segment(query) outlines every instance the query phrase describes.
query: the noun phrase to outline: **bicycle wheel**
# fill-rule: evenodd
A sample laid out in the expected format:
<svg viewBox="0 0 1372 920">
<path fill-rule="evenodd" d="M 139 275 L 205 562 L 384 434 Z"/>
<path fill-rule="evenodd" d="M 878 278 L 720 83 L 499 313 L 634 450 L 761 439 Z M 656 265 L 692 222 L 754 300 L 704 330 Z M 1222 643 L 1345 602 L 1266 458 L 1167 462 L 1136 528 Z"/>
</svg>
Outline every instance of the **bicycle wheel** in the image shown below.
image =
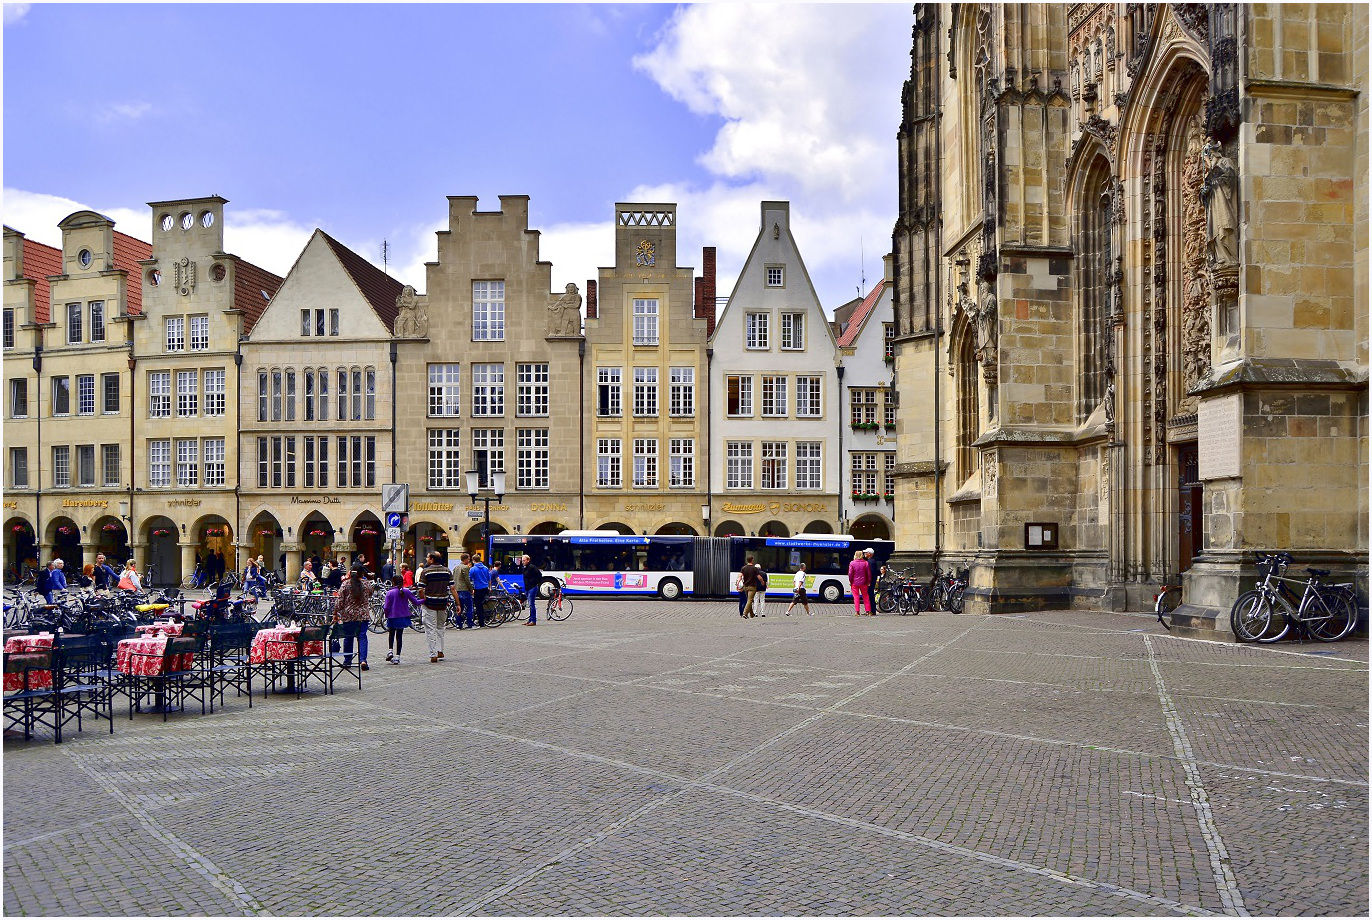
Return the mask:
<svg viewBox="0 0 1372 920">
<path fill-rule="evenodd" d="M 572 600 L 558 592 L 549 602 L 546 609 L 546 614 L 550 620 L 561 621 L 565 620 L 572 614 L 573 606 Z"/>
<path fill-rule="evenodd" d="M 893 612 L 897 609 L 896 590 L 889 587 L 883 589 L 879 594 L 877 600 L 877 611 L 883 613 L 889 613 Z"/>
<path fill-rule="evenodd" d="M 1276 641 L 1286 634 L 1290 625 L 1282 609 L 1268 596 L 1258 591 L 1250 591 L 1240 596 L 1231 609 L 1231 628 L 1238 641 L 1268 643 Z"/>
<path fill-rule="evenodd" d="M 1351 599 L 1347 594 L 1341 592 L 1336 595 L 1315 595 L 1301 620 L 1318 641 L 1331 642 L 1344 638 L 1352 631 L 1357 621 L 1356 611 Z"/>
<path fill-rule="evenodd" d="M 953 588 L 947 595 L 947 606 L 950 611 L 955 614 L 959 614 L 963 612 L 964 600 L 964 586 L 958 585 Z"/>
<path fill-rule="evenodd" d="M 1155 613 L 1160 623 L 1170 631 L 1172 627 L 1170 620 L 1172 612 L 1181 604 L 1181 588 L 1174 586 L 1165 586 L 1155 599 Z"/>
</svg>

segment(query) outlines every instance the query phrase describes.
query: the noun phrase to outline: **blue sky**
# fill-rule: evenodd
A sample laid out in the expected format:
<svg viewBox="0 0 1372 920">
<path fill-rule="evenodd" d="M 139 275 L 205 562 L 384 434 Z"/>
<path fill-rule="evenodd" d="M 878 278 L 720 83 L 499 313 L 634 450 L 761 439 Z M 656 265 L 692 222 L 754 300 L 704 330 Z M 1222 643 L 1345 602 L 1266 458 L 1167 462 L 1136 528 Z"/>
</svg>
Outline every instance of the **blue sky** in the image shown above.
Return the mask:
<svg viewBox="0 0 1372 920">
<path fill-rule="evenodd" d="M 553 287 L 583 282 L 612 259 L 615 201 L 677 201 L 681 262 L 698 268 L 701 245 L 719 247 L 720 295 L 727 294 L 756 235 L 760 200 L 790 199 L 794 232 L 826 310 L 855 297 L 864 254 L 868 287 L 879 277 L 896 207 L 895 144 L 901 81 L 909 74 L 909 4 L 861 5 L 360 4 L 222 5 L 6 4 L 4 20 L 4 222 L 38 240 L 57 243 L 56 221 L 81 206 L 108 213 L 125 233 L 149 238 L 148 201 L 218 193 L 231 201 L 225 219 L 227 249 L 284 274 L 316 225 L 379 264 L 382 239 L 389 241 L 391 274 L 424 290 L 422 263 L 435 257 L 434 231 L 446 226 L 446 195 L 479 195 L 482 209 L 496 209 L 498 194 L 528 194 L 533 228 L 543 231 L 541 255 L 553 262 Z"/>
</svg>

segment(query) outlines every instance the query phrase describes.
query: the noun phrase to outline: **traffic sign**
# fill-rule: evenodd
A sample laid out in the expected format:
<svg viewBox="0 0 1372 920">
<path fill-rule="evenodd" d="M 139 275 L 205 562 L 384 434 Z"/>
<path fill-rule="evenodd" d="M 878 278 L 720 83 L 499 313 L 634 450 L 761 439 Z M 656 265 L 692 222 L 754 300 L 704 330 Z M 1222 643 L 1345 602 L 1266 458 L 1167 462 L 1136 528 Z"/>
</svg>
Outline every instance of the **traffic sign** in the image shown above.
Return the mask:
<svg viewBox="0 0 1372 920">
<path fill-rule="evenodd" d="M 398 527 L 387 527 L 386 536 L 388 542 L 396 543 L 402 540 L 402 530 Z"/>
<path fill-rule="evenodd" d="M 403 526 L 403 512 L 386 512 L 386 526 L 388 531 L 393 530 L 399 531 Z M 396 538 L 388 538 L 391 539 L 398 539 Z"/>
<path fill-rule="evenodd" d="M 382 485 L 381 494 L 382 513 L 399 512 L 408 512 L 408 503 L 409 485 L 405 483 L 387 483 Z"/>
</svg>

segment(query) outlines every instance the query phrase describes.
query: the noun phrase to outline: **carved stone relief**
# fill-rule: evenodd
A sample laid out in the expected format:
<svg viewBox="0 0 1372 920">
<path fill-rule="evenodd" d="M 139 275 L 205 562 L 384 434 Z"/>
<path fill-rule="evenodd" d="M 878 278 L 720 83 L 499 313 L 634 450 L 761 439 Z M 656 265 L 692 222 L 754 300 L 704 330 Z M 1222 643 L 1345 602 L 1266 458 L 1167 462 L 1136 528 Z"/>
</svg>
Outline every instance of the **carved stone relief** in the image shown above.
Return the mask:
<svg viewBox="0 0 1372 920">
<path fill-rule="evenodd" d="M 428 318 L 427 314 L 423 309 L 413 286 L 405 285 L 397 299 L 397 317 L 394 328 L 396 338 L 421 338 L 427 336 Z"/>
<path fill-rule="evenodd" d="M 575 337 L 581 333 L 581 312 L 582 298 L 575 283 L 570 283 L 566 285 L 565 293 L 556 298 L 550 297 L 550 302 L 547 308 L 548 315 L 547 337 Z"/>
<path fill-rule="evenodd" d="M 173 263 L 173 276 L 174 286 L 181 295 L 188 296 L 194 292 L 196 281 L 196 263 L 186 257 Z"/>
<path fill-rule="evenodd" d="M 1183 386 L 1178 398 L 1177 413 L 1190 414 L 1196 411 L 1197 398 L 1187 395 L 1189 390 L 1209 374 L 1211 342 L 1210 333 L 1211 287 L 1207 264 L 1207 213 L 1202 197 L 1206 171 L 1202 150 L 1201 127 L 1197 116 L 1189 120 L 1187 130 L 1187 145 L 1182 174 L 1183 213 L 1182 218 L 1182 358 Z"/>
</svg>

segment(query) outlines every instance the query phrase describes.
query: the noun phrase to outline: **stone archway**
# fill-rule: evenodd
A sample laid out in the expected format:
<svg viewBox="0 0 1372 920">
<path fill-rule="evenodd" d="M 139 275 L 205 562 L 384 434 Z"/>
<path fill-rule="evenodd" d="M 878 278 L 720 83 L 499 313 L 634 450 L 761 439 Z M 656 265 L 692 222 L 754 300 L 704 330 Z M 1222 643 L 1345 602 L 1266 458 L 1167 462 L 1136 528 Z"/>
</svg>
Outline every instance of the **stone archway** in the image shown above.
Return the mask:
<svg viewBox="0 0 1372 920">
<path fill-rule="evenodd" d="M 355 546 L 353 562 L 365 560 L 364 564 L 369 571 L 378 572 L 390 550 L 385 543 L 385 532 L 380 519 L 370 512 L 363 512 L 354 522 L 350 531 L 350 541 Z"/>
<path fill-rule="evenodd" d="M 18 575 L 21 566 L 27 564 L 36 569 L 38 565 L 38 549 L 33 527 L 29 522 L 21 518 L 11 518 L 4 523 L 4 535 L 6 583 Z"/>
<path fill-rule="evenodd" d="M 891 528 L 885 518 L 876 514 L 866 514 L 857 518 L 850 528 L 850 534 L 860 539 L 871 540 L 891 540 Z"/>
<path fill-rule="evenodd" d="M 633 528 L 621 522 L 614 521 L 601 524 L 597 526 L 596 530 L 613 530 L 623 535 L 635 535 Z"/>
<path fill-rule="evenodd" d="M 283 533 L 280 523 L 270 512 L 262 511 L 254 517 L 246 532 L 247 542 L 254 557 L 259 555 L 263 557 L 264 566 L 268 569 L 276 570 L 281 578 L 285 577 L 286 565 L 281 548 Z"/>
<path fill-rule="evenodd" d="M 827 520 L 820 520 L 812 521 L 805 526 L 804 533 L 825 534 L 833 533 L 832 525 Z"/>
<path fill-rule="evenodd" d="M 746 529 L 739 522 L 731 520 L 727 520 L 716 526 L 714 533 L 715 537 L 742 536 L 746 535 Z"/>
<path fill-rule="evenodd" d="M 189 536 L 190 545 L 202 564 L 208 566 L 212 553 L 217 561 L 216 572 L 237 572 L 243 567 L 238 564 L 237 553 L 232 526 L 220 515 L 208 515 L 197 520 L 191 529 Z"/>
<path fill-rule="evenodd" d="M 143 528 L 145 537 L 147 562 L 143 572 L 149 584 L 164 585 L 179 585 L 187 573 L 182 571 L 181 556 L 179 545 L 179 532 L 177 524 L 166 516 L 155 516 L 144 523 Z"/>
<path fill-rule="evenodd" d="M 479 555 L 483 561 L 488 561 L 485 542 L 482 535 L 483 523 L 477 523 L 468 528 L 462 539 L 463 550 L 472 554 L 474 558 Z M 492 520 L 489 532 L 491 536 L 509 534 L 504 526 Z"/>
<path fill-rule="evenodd" d="M 80 572 L 84 562 L 80 527 L 70 518 L 61 516 L 53 519 L 48 526 L 48 542 L 52 547 L 52 558 L 63 558 L 67 573 Z M 45 565 L 47 560 L 41 560 Z"/>
<path fill-rule="evenodd" d="M 92 525 L 91 537 L 97 552 L 105 555 L 108 563 L 117 570 L 131 554 L 127 530 L 123 522 L 111 515 L 96 520 Z"/>
<path fill-rule="evenodd" d="M 661 526 L 657 529 L 656 534 L 661 535 L 688 536 L 698 536 L 696 529 L 687 524 L 679 522 L 672 522 Z"/>
<path fill-rule="evenodd" d="M 556 535 L 569 528 L 559 522 L 551 521 L 545 521 L 535 525 L 528 531 L 529 535 Z"/>
<path fill-rule="evenodd" d="M 776 520 L 769 520 L 762 525 L 758 530 L 758 535 L 765 537 L 790 537 L 790 530 L 784 523 Z"/>
</svg>

